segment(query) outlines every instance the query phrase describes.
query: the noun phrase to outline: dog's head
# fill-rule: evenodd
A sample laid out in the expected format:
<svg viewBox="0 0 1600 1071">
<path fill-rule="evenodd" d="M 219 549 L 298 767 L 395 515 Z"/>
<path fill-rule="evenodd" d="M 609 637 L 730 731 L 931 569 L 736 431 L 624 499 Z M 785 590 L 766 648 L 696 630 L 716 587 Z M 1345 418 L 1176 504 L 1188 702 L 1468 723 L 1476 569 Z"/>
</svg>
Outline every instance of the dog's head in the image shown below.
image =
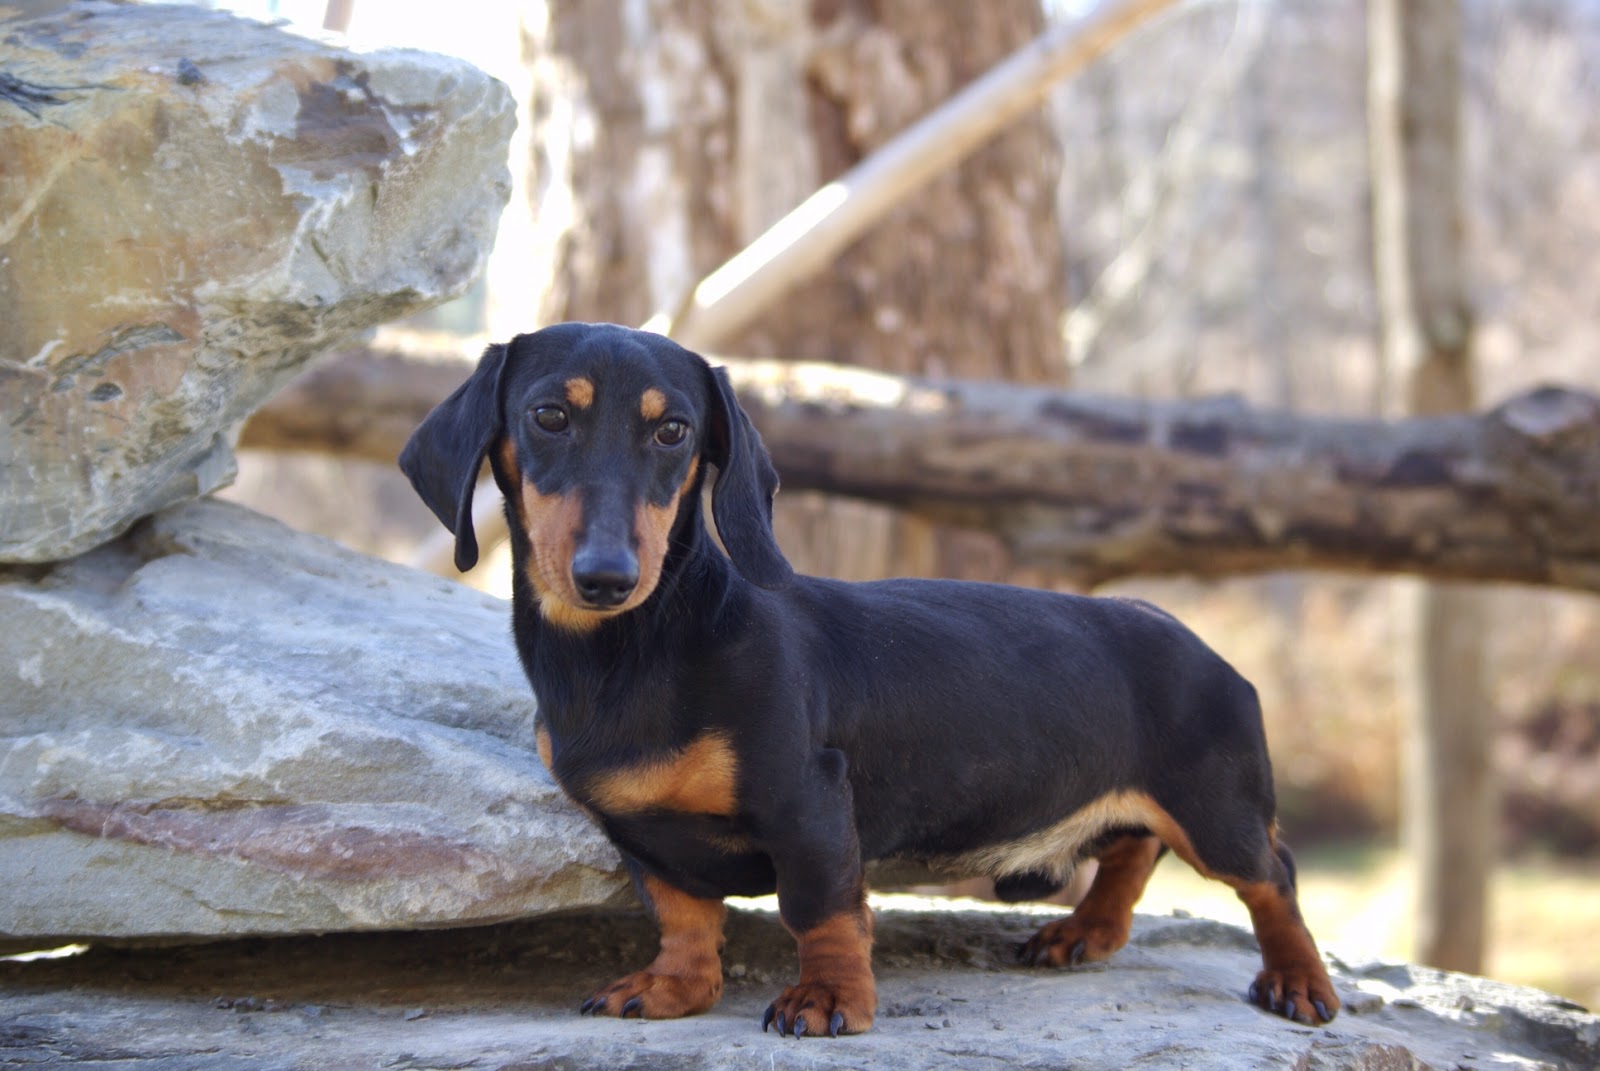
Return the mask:
<svg viewBox="0 0 1600 1071">
<path fill-rule="evenodd" d="M 399 464 L 423 500 L 456 537 L 455 565 L 469 570 L 479 558 L 471 511 L 474 485 L 485 456 L 527 540 L 527 560 L 521 563 L 547 617 L 576 626 L 630 610 L 647 600 L 659 581 L 677 524 L 693 522 L 705 463 L 717 466 L 712 510 L 722 542 L 739 573 L 762 587 L 780 587 L 792 573 L 772 534 L 770 505 L 778 483 L 769 455 L 731 389 L 726 373 L 662 336 L 616 326 L 569 323 L 551 327 L 488 347 L 472 377 L 430 413 L 405 446 Z"/>
</svg>

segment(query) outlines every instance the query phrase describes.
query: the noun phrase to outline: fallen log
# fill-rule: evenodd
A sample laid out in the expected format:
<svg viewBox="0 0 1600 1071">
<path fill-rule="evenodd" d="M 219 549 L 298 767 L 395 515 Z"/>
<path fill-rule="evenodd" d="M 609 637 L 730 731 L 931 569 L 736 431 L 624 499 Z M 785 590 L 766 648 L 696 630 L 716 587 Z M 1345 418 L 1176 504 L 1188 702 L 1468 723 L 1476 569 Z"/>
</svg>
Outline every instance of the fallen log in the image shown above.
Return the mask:
<svg viewBox="0 0 1600 1071">
<path fill-rule="evenodd" d="M 335 454 L 392 465 L 396 460 L 401 446 L 430 410 L 466 378 L 473 366 L 459 356 L 410 354 L 353 347 L 330 354 L 280 392 L 244 424 L 238 444 L 242 448 Z"/>
<path fill-rule="evenodd" d="M 787 489 L 819 490 L 892 505 L 933 520 L 993 532 L 1003 539 L 1020 565 L 1058 570 L 1070 582 L 1088 587 L 1121 577 L 1178 574 L 1207 577 L 1290 569 L 1416 574 L 1435 579 L 1506 581 L 1600 591 L 1600 397 L 1562 388 L 1537 389 L 1483 413 L 1396 421 L 1320 417 L 1256 409 L 1235 398 L 1152 402 L 990 382 L 916 379 L 825 364 L 726 359 L 730 374 L 773 455 Z M 348 453 L 390 462 L 423 414 L 464 378 L 467 366 L 357 352 L 326 363 L 263 409 L 244 429 L 241 446 Z"/>
</svg>

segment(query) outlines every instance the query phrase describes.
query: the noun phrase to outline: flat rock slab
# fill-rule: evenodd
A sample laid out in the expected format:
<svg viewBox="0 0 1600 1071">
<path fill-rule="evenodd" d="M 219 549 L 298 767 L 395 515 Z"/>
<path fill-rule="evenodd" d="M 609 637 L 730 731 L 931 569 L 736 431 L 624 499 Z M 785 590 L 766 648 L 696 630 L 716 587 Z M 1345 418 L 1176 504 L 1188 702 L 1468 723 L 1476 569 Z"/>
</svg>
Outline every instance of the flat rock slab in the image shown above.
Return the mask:
<svg viewBox="0 0 1600 1071">
<path fill-rule="evenodd" d="M 260 940 L 171 949 L 97 949 L 72 959 L 0 965 L 0 1062 L 31 1068 L 115 1065 L 127 1071 L 360 1067 L 511 1069 L 558 1068 L 901 1068 L 1246 1069 L 1588 1069 L 1600 1058 L 1600 1021 L 1547 994 L 1413 967 L 1381 965 L 1334 971 L 1347 1011 L 1328 1029 L 1304 1028 L 1254 1009 L 1241 996 L 1259 961 L 1247 932 L 1206 920 L 1139 917 L 1132 942 L 1107 965 L 1068 973 L 1015 967 L 1009 956 L 1042 917 L 1012 910 L 933 911 L 879 906 L 879 1019 L 871 1033 L 846 1039 L 785 1039 L 759 1031 L 760 1013 L 795 971 L 792 942 L 771 913 L 737 911 L 730 915 L 726 997 L 707 1015 L 664 1023 L 581 1018 L 575 1007 L 591 991 L 652 957 L 654 931 L 636 912 L 572 916 L 450 932 Z"/>
<path fill-rule="evenodd" d="M 484 923 L 563 909 L 633 902 L 617 855 L 596 828 L 566 801 L 538 760 L 533 735 L 535 704 L 510 642 L 508 605 L 453 582 L 356 553 L 230 504 L 206 499 L 165 511 L 90 554 L 56 565 L 0 569 L 0 943 L 78 936 L 122 938 L 300 933 Z"/>
<path fill-rule="evenodd" d="M 232 428 L 316 356 L 360 331 L 458 295 L 480 274 L 510 190 L 507 147 L 514 124 L 514 101 L 506 87 L 463 61 L 412 51 L 352 52 L 273 27 L 187 4 L 127 4 L 90 0 L 36 3 L 0 1 L 0 457 L 0 562 L 63 560 L 111 538 L 141 516 L 223 486 L 233 478 Z"/>
</svg>

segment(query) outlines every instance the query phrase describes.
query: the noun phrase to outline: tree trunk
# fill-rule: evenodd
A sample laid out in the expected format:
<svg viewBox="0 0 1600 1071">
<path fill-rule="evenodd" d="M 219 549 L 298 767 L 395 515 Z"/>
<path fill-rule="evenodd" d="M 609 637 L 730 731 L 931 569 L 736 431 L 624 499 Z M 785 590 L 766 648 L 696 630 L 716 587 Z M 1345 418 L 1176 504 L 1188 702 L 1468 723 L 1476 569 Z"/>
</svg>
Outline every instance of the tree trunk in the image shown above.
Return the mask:
<svg viewBox="0 0 1600 1071">
<path fill-rule="evenodd" d="M 1460 137 L 1462 31 L 1458 0 L 1369 0 L 1370 125 L 1374 214 L 1374 253 L 1382 333 L 1384 409 L 1427 416 L 1472 408 L 1471 319 L 1463 273 Z M 1408 613 L 1415 614 L 1413 700 L 1403 801 L 1403 836 L 1418 867 L 1417 959 L 1436 966 L 1475 973 L 1482 969 L 1488 881 L 1493 859 L 1497 811 L 1489 758 L 1491 712 L 1483 677 L 1483 612 L 1476 592 L 1449 586 L 1424 588 L 1410 594 Z"/>
<path fill-rule="evenodd" d="M 566 212 L 572 218 L 555 255 L 557 285 L 538 320 L 586 319 L 638 324 L 679 307 L 696 282 L 820 187 L 1038 32 L 1044 23 L 1037 0 L 1004 0 L 980 5 L 826 0 L 766 4 L 662 0 L 630 10 L 568 1 L 551 4 L 548 25 L 529 28 L 534 77 L 536 219 Z M 1063 261 L 1054 210 L 1058 155 L 1043 118 L 1026 119 L 916 196 L 843 254 L 826 276 L 802 285 L 727 346 L 734 352 L 859 362 L 883 368 L 1061 381 L 1066 374 L 1059 341 Z M 970 535 L 937 540 L 926 524 L 858 503 L 822 507 L 790 494 L 779 508 L 780 536 L 802 569 L 849 577 L 911 572 L 995 572 L 1004 568 L 997 543 Z"/>
<path fill-rule="evenodd" d="M 1060 153 L 1043 116 L 1035 113 L 908 201 L 841 257 L 831 271 L 794 291 L 789 301 L 726 348 L 741 354 L 847 362 L 908 374 L 958 375 L 1066 385 L 1067 373 L 1059 329 L 1065 306 L 1064 259 L 1055 209 Z M 924 113 L 1036 35 L 1044 23 L 1035 0 L 977 4 L 928 4 L 907 0 L 878 4 L 847 0 L 817 7 L 818 45 L 811 57 L 808 107 L 817 186 L 849 168 Z M 817 495 L 792 495 L 781 501 L 779 518 L 804 567 L 853 579 L 906 573 L 994 578 L 1013 575 L 1015 563 L 1002 543 L 860 502 L 821 501 Z"/>
</svg>

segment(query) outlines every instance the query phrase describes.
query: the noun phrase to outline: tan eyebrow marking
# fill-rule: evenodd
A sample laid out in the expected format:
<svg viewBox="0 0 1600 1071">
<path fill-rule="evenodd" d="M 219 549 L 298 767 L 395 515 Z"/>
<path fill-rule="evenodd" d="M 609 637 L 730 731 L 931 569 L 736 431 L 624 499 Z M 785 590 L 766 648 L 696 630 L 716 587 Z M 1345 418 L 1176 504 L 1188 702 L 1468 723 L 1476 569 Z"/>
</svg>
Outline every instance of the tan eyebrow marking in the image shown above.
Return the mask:
<svg viewBox="0 0 1600 1071">
<path fill-rule="evenodd" d="M 667 399 L 663 392 L 655 388 L 649 388 L 641 395 L 640 410 L 641 416 L 646 420 L 656 420 L 664 414 L 667 404 Z"/>
<path fill-rule="evenodd" d="M 565 382 L 565 391 L 568 402 L 579 409 L 587 408 L 593 403 L 595 391 L 593 382 L 585 377 L 575 377 Z"/>
</svg>

